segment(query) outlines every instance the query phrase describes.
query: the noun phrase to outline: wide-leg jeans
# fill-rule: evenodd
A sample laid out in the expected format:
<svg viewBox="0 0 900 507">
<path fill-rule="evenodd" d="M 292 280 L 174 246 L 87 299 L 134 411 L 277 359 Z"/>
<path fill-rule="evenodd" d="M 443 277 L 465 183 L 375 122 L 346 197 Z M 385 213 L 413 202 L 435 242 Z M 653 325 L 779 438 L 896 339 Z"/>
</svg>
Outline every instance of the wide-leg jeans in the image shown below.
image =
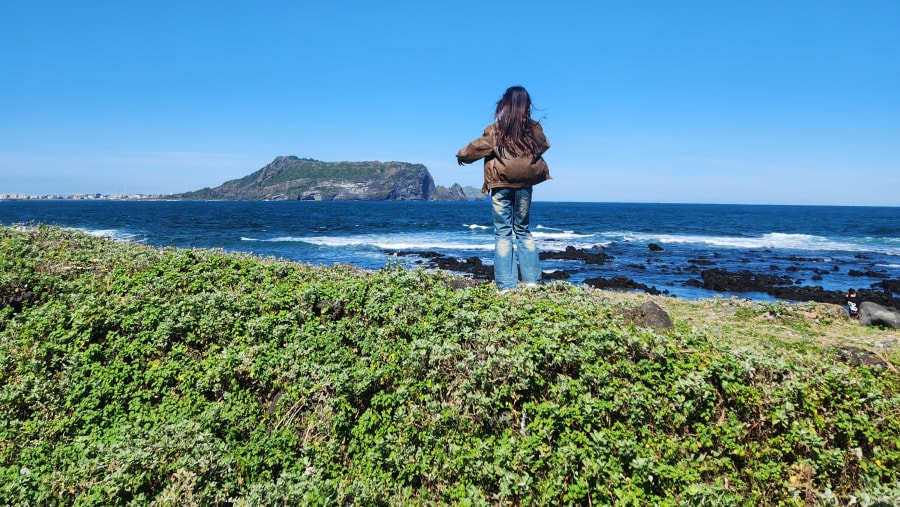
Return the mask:
<svg viewBox="0 0 900 507">
<path fill-rule="evenodd" d="M 520 273 L 522 282 L 526 284 L 536 284 L 540 282 L 541 276 L 539 256 L 535 241 L 529 229 L 530 211 L 532 196 L 532 187 L 524 188 L 498 188 L 492 190 L 491 195 L 495 233 L 494 276 L 498 290 L 508 290 L 516 287 Z"/>
</svg>

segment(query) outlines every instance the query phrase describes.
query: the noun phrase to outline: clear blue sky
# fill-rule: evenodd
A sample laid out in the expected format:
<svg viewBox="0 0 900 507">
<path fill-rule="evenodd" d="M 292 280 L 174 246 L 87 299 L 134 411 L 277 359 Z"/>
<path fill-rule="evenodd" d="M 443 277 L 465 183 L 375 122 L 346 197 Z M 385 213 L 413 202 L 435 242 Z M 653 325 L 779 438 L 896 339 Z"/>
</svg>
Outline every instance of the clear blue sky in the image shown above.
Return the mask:
<svg viewBox="0 0 900 507">
<path fill-rule="evenodd" d="M 546 155 L 554 179 L 535 188 L 536 200 L 583 201 L 870 205 L 900 205 L 900 0 L 615 1 L 497 2 L 491 0 L 443 2 L 409 1 L 86 1 L 3 0 L 0 15 L 0 193 L 173 193 L 215 186 L 258 170 L 281 154 L 330 161 L 394 160 L 426 164 L 438 184 L 481 185 L 481 163 L 458 168 L 454 155 L 492 120 L 493 106 L 507 86 L 520 83 L 530 91 L 553 147 Z"/>
</svg>

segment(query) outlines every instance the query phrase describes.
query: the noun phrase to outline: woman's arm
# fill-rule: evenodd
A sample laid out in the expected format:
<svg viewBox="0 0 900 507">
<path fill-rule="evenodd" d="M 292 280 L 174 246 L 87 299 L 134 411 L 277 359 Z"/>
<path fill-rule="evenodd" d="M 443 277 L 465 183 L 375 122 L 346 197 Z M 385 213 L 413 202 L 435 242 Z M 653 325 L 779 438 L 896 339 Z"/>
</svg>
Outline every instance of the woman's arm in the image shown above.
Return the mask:
<svg viewBox="0 0 900 507">
<path fill-rule="evenodd" d="M 459 165 L 472 163 L 491 154 L 494 149 L 492 128 L 488 127 L 484 131 L 483 135 L 470 143 L 456 154 Z"/>
</svg>

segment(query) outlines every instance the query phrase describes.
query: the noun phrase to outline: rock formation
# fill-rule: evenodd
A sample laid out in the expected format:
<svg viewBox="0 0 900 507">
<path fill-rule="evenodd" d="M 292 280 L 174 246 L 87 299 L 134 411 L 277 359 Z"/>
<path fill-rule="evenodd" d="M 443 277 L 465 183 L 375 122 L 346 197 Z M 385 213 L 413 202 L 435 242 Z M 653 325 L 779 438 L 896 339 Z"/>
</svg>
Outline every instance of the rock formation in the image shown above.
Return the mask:
<svg viewBox="0 0 900 507">
<path fill-rule="evenodd" d="M 894 328 L 900 328 L 900 310 L 883 306 L 870 301 L 864 301 L 860 304 L 859 311 L 859 321 L 861 325 L 879 325 Z"/>
<path fill-rule="evenodd" d="M 668 314 L 654 302 L 648 301 L 637 307 L 620 310 L 615 314 L 622 316 L 624 323 L 634 325 L 659 329 L 673 329 L 674 325 Z"/>
<path fill-rule="evenodd" d="M 245 177 L 229 181 L 219 186 L 171 196 L 177 199 L 234 200 L 311 200 L 322 201 L 345 200 L 467 200 L 458 183 L 449 189 L 437 186 L 425 165 L 402 162 L 326 162 L 289 156 L 280 156 L 263 168 Z"/>
</svg>

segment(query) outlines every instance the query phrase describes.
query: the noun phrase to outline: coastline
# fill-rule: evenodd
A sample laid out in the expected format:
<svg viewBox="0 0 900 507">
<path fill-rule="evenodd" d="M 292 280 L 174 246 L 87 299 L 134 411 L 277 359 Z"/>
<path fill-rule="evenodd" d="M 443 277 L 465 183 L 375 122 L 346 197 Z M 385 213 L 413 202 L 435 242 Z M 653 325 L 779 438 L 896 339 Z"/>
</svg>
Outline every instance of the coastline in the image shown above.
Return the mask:
<svg viewBox="0 0 900 507">
<path fill-rule="evenodd" d="M 846 290 L 825 290 L 820 286 L 795 284 L 795 279 L 785 276 L 778 276 L 767 273 L 755 273 L 748 270 L 732 271 L 717 268 L 699 269 L 694 263 L 683 268 L 696 270 L 701 281 L 691 280 L 693 286 L 717 293 L 752 299 L 751 295 L 765 295 L 774 300 L 801 302 L 814 302 L 844 305 Z M 462 273 L 481 283 L 489 283 L 492 279 L 492 268 L 486 265 L 477 257 L 459 258 L 435 252 L 403 251 L 388 251 L 387 253 L 400 257 L 421 259 L 421 265 L 430 269 L 440 269 L 453 273 Z M 586 279 L 583 284 L 593 288 L 629 292 L 641 292 L 658 296 L 669 296 L 668 290 L 650 286 L 625 276 L 615 276 L 610 278 L 598 277 Z M 880 289 L 870 288 L 857 289 L 861 301 L 868 301 L 900 310 L 900 299 L 893 294 L 900 294 L 900 280 L 885 279 L 877 284 Z M 607 261 L 605 254 L 600 250 L 592 251 L 570 248 L 563 252 L 541 252 L 541 259 L 555 259 L 576 260 L 587 263 L 601 264 Z M 566 281 L 570 275 L 564 269 L 543 273 L 543 282 Z"/>
<path fill-rule="evenodd" d="M 739 297 L 762 301 L 825 301 L 838 303 L 849 287 L 861 290 L 872 300 L 895 307 L 900 276 L 900 238 L 896 209 L 851 207 L 576 203 L 534 203 L 532 226 L 541 254 L 545 279 L 626 291 L 639 291 L 692 300 L 710 297 Z M 0 223 L 48 223 L 72 227 L 95 235 L 160 247 L 217 248 L 322 265 L 349 264 L 365 269 L 379 269 L 398 260 L 414 268 L 445 269 L 484 279 L 489 278 L 493 240 L 487 203 L 395 202 L 170 202 L 38 201 L 6 203 L 0 211 Z"/>
</svg>

